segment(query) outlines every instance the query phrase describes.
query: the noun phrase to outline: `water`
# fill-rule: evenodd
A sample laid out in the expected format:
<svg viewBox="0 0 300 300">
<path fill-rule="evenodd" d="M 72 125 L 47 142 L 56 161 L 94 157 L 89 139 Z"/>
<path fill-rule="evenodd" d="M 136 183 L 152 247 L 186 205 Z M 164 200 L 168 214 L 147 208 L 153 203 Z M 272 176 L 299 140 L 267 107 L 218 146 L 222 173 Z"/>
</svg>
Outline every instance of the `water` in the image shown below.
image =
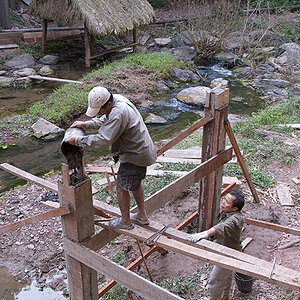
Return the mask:
<svg viewBox="0 0 300 300">
<path fill-rule="evenodd" d="M 41 290 L 37 287 L 35 280 L 28 278 L 15 277 L 8 272 L 6 268 L 2 267 L 0 270 L 0 299 L 3 300 L 42 300 L 40 299 L 47 300 L 63 300 L 67 299 L 62 295 L 62 292 L 53 291 L 50 287 L 46 287 Z"/>
</svg>

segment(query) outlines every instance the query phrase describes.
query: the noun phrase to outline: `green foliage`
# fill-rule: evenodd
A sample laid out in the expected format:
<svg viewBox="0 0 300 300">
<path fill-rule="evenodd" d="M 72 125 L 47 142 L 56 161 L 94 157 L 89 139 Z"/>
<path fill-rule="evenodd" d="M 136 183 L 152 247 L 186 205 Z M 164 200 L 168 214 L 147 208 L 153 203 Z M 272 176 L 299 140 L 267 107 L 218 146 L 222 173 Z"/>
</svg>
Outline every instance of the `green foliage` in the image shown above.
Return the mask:
<svg viewBox="0 0 300 300">
<path fill-rule="evenodd" d="M 284 24 L 280 24 L 278 29 L 280 33 L 284 34 L 284 36 L 288 39 L 292 41 L 296 41 L 298 40 L 298 36 L 297 29 L 300 29 L 300 25 L 299 23 L 291 24 L 286 23 Z"/>
<path fill-rule="evenodd" d="M 149 3 L 154 7 L 161 7 L 165 6 L 165 1 L 163 0 L 148 0 Z"/>
<path fill-rule="evenodd" d="M 117 284 L 117 285 L 107 292 L 101 299 L 108 300 L 117 300 L 115 299 L 122 300 L 128 300 L 127 293 L 127 292 L 126 288 L 125 288 L 119 284 Z"/>
<path fill-rule="evenodd" d="M 295 6 L 297 1 L 293 0 L 262 0 L 264 1 L 258 0 L 260 1 L 251 1 L 250 3 L 252 7 L 256 7 L 256 6 L 260 5 L 261 8 L 274 7 L 280 7 L 278 8 L 285 6 Z"/>
<path fill-rule="evenodd" d="M 125 264 L 125 258 L 126 252 L 122 250 L 123 251 L 114 252 L 112 256 L 112 261 L 120 265 L 124 266 Z"/>
<path fill-rule="evenodd" d="M 21 42 L 19 46 L 19 47 L 27 53 L 31 54 L 37 59 L 39 59 L 43 57 L 44 55 L 42 52 L 41 45 L 42 44 L 38 43 L 29 44 Z"/>
<path fill-rule="evenodd" d="M 25 21 L 19 16 L 11 9 L 9 9 L 10 16 L 10 20 L 13 22 L 15 22 L 23 26 L 24 24 L 25 26 Z"/>
<path fill-rule="evenodd" d="M 178 144 L 173 147 L 175 149 L 186 149 L 192 147 L 201 145 L 202 141 L 202 131 L 197 131 L 192 134 L 178 143 Z"/>
<path fill-rule="evenodd" d="M 92 87 L 91 85 L 82 86 L 71 83 L 70 84 L 66 84 L 60 88 L 55 90 L 53 94 L 46 99 L 36 102 L 34 105 L 27 109 L 24 118 L 30 118 L 34 120 L 38 118 L 38 117 L 42 117 L 50 121 L 60 125 L 66 123 L 69 114 L 74 115 L 81 113 L 86 108 L 87 104 L 87 99 L 88 93 Z"/>
<path fill-rule="evenodd" d="M 196 167 L 194 164 L 186 163 L 159 163 L 162 165 L 162 169 L 164 170 L 175 171 L 183 171 L 187 172 L 190 171 Z"/>
<path fill-rule="evenodd" d="M 161 52 L 163 53 L 143 53 L 131 54 L 124 58 L 125 61 L 132 65 L 138 66 L 156 71 L 160 76 L 167 77 L 169 76 L 171 71 L 174 67 L 178 67 L 181 68 L 185 66 L 185 64 L 177 59 L 172 57 L 173 56 L 169 53 L 165 53 Z"/>
</svg>

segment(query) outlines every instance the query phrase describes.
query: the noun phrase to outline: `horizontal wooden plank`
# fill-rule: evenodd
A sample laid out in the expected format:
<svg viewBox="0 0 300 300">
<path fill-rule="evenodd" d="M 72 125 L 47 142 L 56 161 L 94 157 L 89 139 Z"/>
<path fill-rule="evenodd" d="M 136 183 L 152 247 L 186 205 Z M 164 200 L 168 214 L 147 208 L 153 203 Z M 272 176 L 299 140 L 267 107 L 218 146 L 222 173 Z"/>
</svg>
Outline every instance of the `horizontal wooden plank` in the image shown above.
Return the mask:
<svg viewBox="0 0 300 300">
<path fill-rule="evenodd" d="M 13 166 L 7 163 L 2 163 L 1 165 L 0 163 L 0 168 L 14 175 L 27 181 L 29 181 L 37 184 L 55 193 L 58 193 L 58 188 L 57 184 L 52 183 L 48 181 L 36 176 L 29 173 Z"/>
<path fill-rule="evenodd" d="M 198 248 L 194 245 L 188 244 L 187 241 L 183 242 L 178 241 L 164 235 L 161 235 L 155 244 L 162 248 L 176 252 L 193 258 L 202 260 L 229 270 L 235 271 L 276 284 L 295 290 L 300 291 L 300 272 L 286 268 L 289 272 L 282 272 L 277 264 L 273 269 L 272 276 L 270 276 L 270 270 L 272 269 L 267 268 L 269 262 L 263 261 L 266 263 L 261 265 L 254 264 L 208 251 Z M 135 226 L 137 227 L 131 230 L 113 229 L 118 233 L 126 235 L 139 240 L 144 241 L 152 236 L 154 232 L 145 229 L 139 226 Z M 104 228 L 109 229 L 108 225 L 104 224 L 99 224 Z"/>
<path fill-rule="evenodd" d="M 286 233 L 293 234 L 299 236 L 300 236 L 300 229 L 294 228 L 289 227 L 272 223 L 254 219 L 248 218 L 244 218 L 245 223 L 247 224 L 265 228 L 269 229 Z"/>
<path fill-rule="evenodd" d="M 11 223 L 1 226 L 0 227 L 0 233 L 5 233 L 16 229 L 21 228 L 27 225 L 31 225 L 41 221 L 43 221 L 51 218 L 60 216 L 68 214 L 72 211 L 69 207 L 59 207 L 52 210 L 26 218 L 22 220 Z"/>
<path fill-rule="evenodd" d="M 197 130 L 202 127 L 213 119 L 212 115 L 211 117 L 205 116 L 205 117 L 195 123 L 188 128 L 188 129 L 181 133 L 172 140 L 162 147 L 157 151 L 157 156 L 159 156 L 161 155 L 169 149 L 176 145 L 177 144 L 182 140 Z"/>
<path fill-rule="evenodd" d="M 272 269 L 272 263 L 258 258 L 244 253 L 224 246 L 207 240 L 202 240 L 195 244 L 194 244 L 187 240 L 189 234 L 176 230 L 172 228 L 168 228 L 165 233 L 166 236 L 175 240 L 189 244 L 193 245 L 196 247 L 212 252 L 229 257 L 258 266 L 265 266 L 265 268 Z M 117 208 L 100 201 L 94 199 L 94 206 L 98 207 L 102 210 L 111 215 L 118 217 L 120 216 L 120 210 Z M 298 272 L 279 265 L 275 268 L 277 268 L 279 272 L 285 273 L 289 273 L 295 277 L 299 276 Z M 151 232 L 157 231 L 162 228 L 163 225 L 153 221 L 150 221 L 150 225 L 143 227 L 153 231 Z M 109 230 L 103 230 L 100 234 L 99 238 L 95 235 L 91 240 L 93 240 L 97 243 L 99 243 L 99 239 L 103 238 L 104 238 L 103 232 L 107 231 Z M 191 218 L 196 218 L 198 213 L 194 213 Z M 87 241 L 88 245 L 93 245 L 92 241 Z"/>
<path fill-rule="evenodd" d="M 0 45 L 0 49 L 9 49 L 18 48 L 20 47 L 16 44 L 6 44 L 4 45 Z"/>
<path fill-rule="evenodd" d="M 85 265 L 110 278 L 118 282 L 139 295 L 148 299 L 159 300 L 164 299 L 169 300 L 182 299 L 181 297 L 177 296 L 149 281 L 143 278 L 131 271 L 113 262 L 109 261 L 101 255 L 94 251 L 89 249 L 66 238 L 64 238 L 64 248 L 66 253 L 70 256 L 81 262 Z"/>
<path fill-rule="evenodd" d="M 55 78 L 42 76 L 38 75 L 31 75 L 27 77 L 31 78 L 29 79 L 40 80 L 53 81 L 57 82 L 70 83 L 83 84 L 83 82 L 82 81 L 78 81 L 66 79 Z"/>
</svg>

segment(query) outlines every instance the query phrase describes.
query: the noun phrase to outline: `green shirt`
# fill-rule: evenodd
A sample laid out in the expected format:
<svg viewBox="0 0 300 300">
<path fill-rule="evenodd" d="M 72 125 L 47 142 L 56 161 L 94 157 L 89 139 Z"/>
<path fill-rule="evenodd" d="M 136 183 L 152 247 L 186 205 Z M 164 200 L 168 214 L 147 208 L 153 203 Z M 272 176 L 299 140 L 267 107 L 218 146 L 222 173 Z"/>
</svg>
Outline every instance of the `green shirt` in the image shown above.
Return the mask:
<svg viewBox="0 0 300 300">
<path fill-rule="evenodd" d="M 222 245 L 241 251 L 242 247 L 240 239 L 241 233 L 243 227 L 244 221 L 241 211 L 235 211 L 231 213 L 222 212 L 220 216 L 219 221 L 217 225 L 213 226 L 215 228 L 216 232 L 214 236 L 214 241 Z"/>
</svg>

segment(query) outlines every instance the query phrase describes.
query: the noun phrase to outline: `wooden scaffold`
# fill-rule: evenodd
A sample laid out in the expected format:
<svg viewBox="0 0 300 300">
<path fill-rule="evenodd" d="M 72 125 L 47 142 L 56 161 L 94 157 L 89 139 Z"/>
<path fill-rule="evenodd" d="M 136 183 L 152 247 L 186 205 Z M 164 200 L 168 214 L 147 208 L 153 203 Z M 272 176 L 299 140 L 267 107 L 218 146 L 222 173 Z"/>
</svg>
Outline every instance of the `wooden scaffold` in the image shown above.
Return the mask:
<svg viewBox="0 0 300 300">
<path fill-rule="evenodd" d="M 1 168 L 22 178 L 36 183 L 48 189 L 59 193 L 60 204 L 47 201 L 47 205 L 54 208 L 50 211 L 18 222 L 5 225 L 0 227 L 0 233 L 5 232 L 55 216 L 61 216 L 64 235 L 63 240 L 67 264 L 67 270 L 70 299 L 75 300 L 94 300 L 102 296 L 117 282 L 146 299 L 183 299 L 175 295 L 131 271 L 136 266 L 146 259 L 154 251 L 170 250 L 206 262 L 295 290 L 300 291 L 300 272 L 235 250 L 206 240 L 201 240 L 194 244 L 187 240 L 189 234 L 179 231 L 198 217 L 200 230 L 207 229 L 216 223 L 217 213 L 221 196 L 225 194 L 234 187 L 234 182 L 222 190 L 223 166 L 232 159 L 234 151 L 242 169 L 252 194 L 254 203 L 259 201 L 258 197 L 235 139 L 228 121 L 229 99 L 229 89 L 212 89 L 207 99 L 204 117 L 176 137 L 157 151 L 158 156 L 162 154 L 199 128 L 203 127 L 202 156 L 202 163 L 189 172 L 168 185 L 145 200 L 145 208 L 149 215 L 173 199 L 178 195 L 196 183 L 200 182 L 200 188 L 199 209 L 186 220 L 175 228 L 166 227 L 152 220 L 149 225 L 137 226 L 133 230 L 113 229 L 104 222 L 96 223 L 104 229 L 95 234 L 94 219 L 94 214 L 99 215 L 103 219 L 121 215 L 119 209 L 93 198 L 91 181 L 81 170 L 80 179 L 74 186 L 70 179 L 69 165 L 62 165 L 62 178 L 58 186 L 16 168 L 7 164 L 1 164 Z M 121 234 L 127 235 L 141 242 L 152 240 L 152 246 L 130 265 L 125 268 L 100 255 L 97 251 L 115 238 Z M 290 233 L 300 236 L 300 229 L 290 228 L 247 218 L 245 223 Z M 97 285 L 97 272 L 113 279 L 99 291 Z M 232 146 L 225 148 L 226 132 Z M 152 238 L 164 229 L 157 239 Z M 138 208 L 134 207 L 131 212 L 136 212 Z M 82 165 L 77 168 L 83 170 Z"/>
</svg>

